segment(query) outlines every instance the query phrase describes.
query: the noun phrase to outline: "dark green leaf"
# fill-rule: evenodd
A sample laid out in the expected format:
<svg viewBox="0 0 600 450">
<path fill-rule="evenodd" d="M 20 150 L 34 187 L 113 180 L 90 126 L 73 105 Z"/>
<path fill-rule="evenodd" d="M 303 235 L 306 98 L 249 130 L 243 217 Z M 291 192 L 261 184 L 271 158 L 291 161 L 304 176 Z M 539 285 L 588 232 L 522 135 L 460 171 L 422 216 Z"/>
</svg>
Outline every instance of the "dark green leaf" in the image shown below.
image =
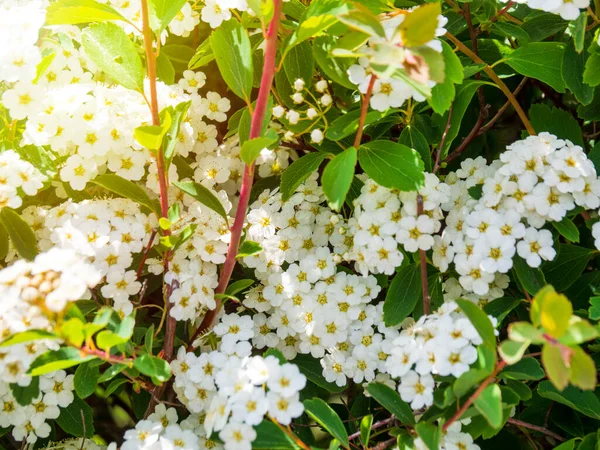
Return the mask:
<svg viewBox="0 0 600 450">
<path fill-rule="evenodd" d="M 594 252 L 593 250 L 578 246 L 565 244 L 559 244 L 557 249 L 557 255 L 554 260 L 545 264 L 543 269 L 545 277 L 548 283 L 552 285 L 557 291 L 561 292 L 565 290 L 575 282 L 585 269 L 590 258 Z"/>
<path fill-rule="evenodd" d="M 299 448 L 292 439 L 283 432 L 279 427 L 269 420 L 264 420 L 258 425 L 254 427 L 257 437 L 252 443 L 252 449 L 261 450 L 293 450 Z"/>
<path fill-rule="evenodd" d="M 95 431 L 93 421 L 93 413 L 91 407 L 81 399 L 75 398 L 71 404 L 65 408 L 61 408 L 60 416 L 56 419 L 56 423 L 67 433 L 72 436 L 81 437 L 85 436 L 90 437 L 94 435 Z"/>
<path fill-rule="evenodd" d="M 499 375 L 502 378 L 517 380 L 539 380 L 544 378 L 545 374 L 543 369 L 539 362 L 534 357 L 527 357 L 516 363 L 505 368 Z"/>
<path fill-rule="evenodd" d="M 442 432 L 440 427 L 427 422 L 419 422 L 415 428 L 419 436 L 428 448 L 430 450 L 439 450 L 439 445 L 441 437 Z"/>
<path fill-rule="evenodd" d="M 190 195 L 195 199 L 215 212 L 228 221 L 227 214 L 221 202 L 213 192 L 199 183 L 191 182 L 173 182 L 171 183 L 184 192 Z"/>
<path fill-rule="evenodd" d="M 312 152 L 302 157 L 295 161 L 282 173 L 280 189 L 282 193 L 282 200 L 286 201 L 293 195 L 300 184 L 306 180 L 314 171 L 318 169 L 321 164 L 328 154 L 324 152 Z"/>
<path fill-rule="evenodd" d="M 584 105 L 591 103 L 594 95 L 594 90 L 592 86 L 584 83 L 584 73 L 587 55 L 583 52 L 578 52 L 574 46 L 570 43 L 566 46 L 562 63 L 562 75 L 567 88 L 573 93 L 578 101 Z"/>
<path fill-rule="evenodd" d="M 557 231 L 566 239 L 571 242 L 578 243 L 580 238 L 579 231 L 577 227 L 571 219 L 565 216 L 562 221 L 558 222 L 552 222 L 552 224 Z"/>
<path fill-rule="evenodd" d="M 348 435 L 343 423 L 336 413 L 326 402 L 319 398 L 309 399 L 304 401 L 305 410 L 308 415 L 326 430 L 345 447 L 349 447 Z"/>
<path fill-rule="evenodd" d="M 492 384 L 484 389 L 479 396 L 475 398 L 474 404 L 476 408 L 485 418 L 492 427 L 496 429 L 500 428 L 503 424 L 502 397 L 500 387 L 496 384 Z"/>
<path fill-rule="evenodd" d="M 30 384 L 27 386 L 21 386 L 15 383 L 11 383 L 10 387 L 12 394 L 17 402 L 18 403 L 23 406 L 26 406 L 31 404 L 33 400 L 37 398 L 40 394 L 39 383 L 39 377 L 32 377 Z"/>
<path fill-rule="evenodd" d="M 337 141 L 356 133 L 358 129 L 358 120 L 360 116 L 360 110 L 354 110 L 340 116 L 331 123 L 327 129 L 325 135 L 329 140 Z M 386 114 L 385 112 L 373 111 L 369 111 L 365 117 L 365 126 L 374 123 L 383 118 Z"/>
<path fill-rule="evenodd" d="M 385 300 L 383 311 L 383 316 L 386 326 L 392 326 L 397 325 L 403 321 L 414 309 L 418 301 L 422 299 L 422 289 L 420 277 L 420 268 L 419 264 L 413 264 L 401 268 L 394 277 L 388 289 Z"/>
<path fill-rule="evenodd" d="M 538 392 L 541 397 L 550 399 L 567 406 L 589 417 L 600 420 L 600 400 L 594 392 L 590 391 L 582 391 L 574 387 L 567 387 L 564 391 L 560 392 L 548 381 L 542 381 L 538 386 Z"/>
<path fill-rule="evenodd" d="M 93 394 L 99 381 L 100 375 L 99 369 L 97 361 L 92 360 L 78 366 L 74 378 L 74 387 L 78 397 L 83 399 Z"/>
<path fill-rule="evenodd" d="M 299 354 L 294 358 L 293 363 L 297 365 L 301 373 L 305 375 L 311 382 L 331 393 L 338 393 L 344 390 L 346 386 L 338 386 L 334 383 L 326 381 L 322 374 L 323 369 L 319 361 L 311 356 L 309 355 Z"/>
<path fill-rule="evenodd" d="M 508 56 L 505 60 L 511 67 L 521 74 L 542 81 L 561 93 L 565 92 L 565 86 L 561 72 L 561 66 L 565 48 L 565 44 L 556 42 L 534 42 L 522 46 L 518 48 Z"/>
<path fill-rule="evenodd" d="M 353 179 L 357 160 L 357 151 L 354 147 L 350 147 L 345 150 L 334 157 L 327 165 L 324 170 L 321 182 L 325 196 L 328 200 L 329 206 L 334 210 L 339 211 L 343 204 Z"/>
<path fill-rule="evenodd" d="M 469 300 L 457 299 L 456 301 L 462 312 L 466 315 L 473 325 L 482 339 L 484 344 L 493 349 L 496 347 L 496 338 L 492 324 L 486 313 L 477 305 Z"/>
<path fill-rule="evenodd" d="M 535 294 L 547 284 L 543 272 L 538 268 L 533 268 L 529 266 L 525 260 L 518 256 L 513 257 L 513 267 L 521 284 L 526 291 L 532 294 Z"/>
<path fill-rule="evenodd" d="M 432 162 L 429 144 L 421 132 L 413 126 L 407 125 L 399 136 L 398 143 L 406 146 L 417 151 L 419 154 L 424 164 L 424 169 L 427 173 L 432 171 Z"/>
<path fill-rule="evenodd" d="M 314 64 L 312 48 L 308 42 L 304 42 L 290 49 L 283 62 L 283 67 L 290 84 L 292 84 L 298 79 L 302 79 L 306 84 L 306 88 L 310 89 L 311 82 L 314 71 Z"/>
<path fill-rule="evenodd" d="M 418 153 L 414 150 L 409 148 L 404 145 L 395 143 L 391 141 L 375 141 L 362 145 L 359 150 L 359 162 L 364 171 L 377 183 L 385 187 L 398 189 L 402 191 L 414 191 L 420 188 L 424 185 L 424 165 Z"/>
<path fill-rule="evenodd" d="M 134 360 L 133 367 L 138 370 L 143 374 L 148 376 L 160 383 L 167 381 L 171 376 L 171 372 L 169 364 L 164 360 L 160 358 L 146 354 L 139 357 Z"/>
<path fill-rule="evenodd" d="M 0 211 L 0 221 L 4 229 L 7 233 L 16 251 L 21 257 L 32 261 L 38 253 L 37 240 L 35 233 L 25 220 L 11 208 L 2 208 Z"/>
<path fill-rule="evenodd" d="M 398 418 L 402 424 L 413 425 L 416 423 L 412 410 L 408 404 L 402 400 L 399 394 L 393 389 L 382 383 L 371 383 L 367 385 L 367 390 L 372 397 L 388 411 Z"/>
<path fill-rule="evenodd" d="M 563 139 L 568 139 L 577 145 L 584 146 L 583 138 L 581 128 L 573 116 L 564 110 L 556 108 L 551 108 L 542 104 L 534 104 L 529 111 L 529 115 L 532 125 L 537 132 L 547 131 Z"/>
</svg>

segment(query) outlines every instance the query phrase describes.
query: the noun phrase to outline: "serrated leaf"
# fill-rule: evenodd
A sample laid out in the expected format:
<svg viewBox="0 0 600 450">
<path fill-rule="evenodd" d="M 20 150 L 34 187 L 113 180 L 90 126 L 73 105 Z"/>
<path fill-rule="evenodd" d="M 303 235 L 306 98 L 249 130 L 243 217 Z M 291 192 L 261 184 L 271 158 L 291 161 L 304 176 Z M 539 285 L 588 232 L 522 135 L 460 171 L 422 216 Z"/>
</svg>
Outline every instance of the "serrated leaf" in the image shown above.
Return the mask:
<svg viewBox="0 0 600 450">
<path fill-rule="evenodd" d="M 584 74 L 587 57 L 587 54 L 583 52 L 578 52 L 574 45 L 569 42 L 565 49 L 561 69 L 563 78 L 567 88 L 574 94 L 576 98 L 581 104 L 586 105 L 592 102 L 594 95 L 594 89 L 591 85 L 584 83 Z"/>
<path fill-rule="evenodd" d="M 143 91 L 143 84 L 144 72 L 141 60 L 136 47 L 129 37 L 122 28 L 115 24 L 109 22 L 105 23 L 92 24 L 82 32 L 82 45 L 87 56 L 103 71 L 116 82 L 129 89 Z"/>
<path fill-rule="evenodd" d="M 590 249 L 574 245 L 560 244 L 556 247 L 557 255 L 554 260 L 550 261 L 545 264 L 543 269 L 546 280 L 559 292 L 564 291 L 576 282 L 587 266 L 589 260 L 596 250 Z"/>
<path fill-rule="evenodd" d="M 513 259 L 513 268 L 516 273 L 518 279 L 526 291 L 530 293 L 535 294 L 547 284 L 542 269 L 530 267 L 524 259 L 517 255 Z"/>
<path fill-rule="evenodd" d="M 191 182 L 172 182 L 172 184 L 184 192 L 190 195 L 195 199 L 221 216 L 227 223 L 228 219 L 227 214 L 221 202 L 213 192 L 199 183 Z"/>
<path fill-rule="evenodd" d="M 542 81 L 552 87 L 557 91 L 563 93 L 565 92 L 565 85 L 562 77 L 561 68 L 562 61 L 565 48 L 565 44 L 557 42 L 534 42 L 519 47 L 505 58 L 505 62 L 520 74 Z"/>
</svg>

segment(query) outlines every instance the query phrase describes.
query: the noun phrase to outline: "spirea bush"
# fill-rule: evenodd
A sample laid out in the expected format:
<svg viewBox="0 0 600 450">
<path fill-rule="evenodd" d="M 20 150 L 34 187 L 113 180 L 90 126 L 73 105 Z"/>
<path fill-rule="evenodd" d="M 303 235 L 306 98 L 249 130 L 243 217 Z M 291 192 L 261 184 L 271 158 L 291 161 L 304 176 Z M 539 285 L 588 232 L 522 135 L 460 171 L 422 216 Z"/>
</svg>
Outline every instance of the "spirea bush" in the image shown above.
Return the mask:
<svg viewBox="0 0 600 450">
<path fill-rule="evenodd" d="M 600 392 L 597 388 L 597 366 L 600 362 L 600 181 L 597 170 L 600 159 L 600 91 L 599 0 L 571 0 L 0 0 L 0 433 L 0 449 L 178 450 L 417 449 L 471 450 L 503 448 L 585 450 L 600 448 Z"/>
</svg>

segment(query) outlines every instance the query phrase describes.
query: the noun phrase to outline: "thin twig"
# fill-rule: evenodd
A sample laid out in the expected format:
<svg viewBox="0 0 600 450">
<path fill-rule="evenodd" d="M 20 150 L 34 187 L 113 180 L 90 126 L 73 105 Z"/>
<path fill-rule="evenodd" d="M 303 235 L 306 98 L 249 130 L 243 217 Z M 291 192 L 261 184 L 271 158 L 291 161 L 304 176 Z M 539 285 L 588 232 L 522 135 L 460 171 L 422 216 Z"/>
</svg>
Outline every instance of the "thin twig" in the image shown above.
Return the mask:
<svg viewBox="0 0 600 450">
<path fill-rule="evenodd" d="M 453 105 L 451 105 L 448 114 L 448 118 L 446 126 L 441 138 L 441 140 L 437 151 L 435 164 L 434 165 L 433 172 L 435 175 L 439 169 L 441 161 L 441 155 L 451 123 L 452 116 L 453 110 Z"/>
<path fill-rule="evenodd" d="M 509 9 L 513 6 L 514 2 L 514 0 L 510 0 L 507 5 L 503 8 L 491 18 L 489 22 L 492 23 L 499 19 L 502 16 L 507 13 Z"/>
<path fill-rule="evenodd" d="M 139 265 L 138 267 L 137 276 L 138 280 L 141 277 L 144 267 L 146 261 L 149 253 L 152 247 L 157 233 L 157 229 L 153 229 L 147 245 Z"/>
<path fill-rule="evenodd" d="M 395 420 L 395 416 L 393 416 L 386 419 L 376 422 L 372 425 L 370 429 L 372 430 L 380 428 Z M 350 441 L 360 436 L 361 432 L 359 431 L 350 435 L 349 438 Z M 366 445 L 368 444 L 366 443 L 362 443 Z"/>
<path fill-rule="evenodd" d="M 83 432 L 82 442 L 81 445 L 80 450 L 83 450 L 84 448 L 85 443 L 86 439 L 87 431 L 83 409 L 80 409 L 80 413 L 82 422 Z"/>
<path fill-rule="evenodd" d="M 379 442 L 376 446 L 372 447 L 372 450 L 383 450 L 388 448 L 397 443 L 397 438 L 392 438 L 386 441 Z"/>
<path fill-rule="evenodd" d="M 445 162 L 449 163 L 456 159 L 463 151 L 467 149 L 468 146 L 474 138 L 478 136 L 480 129 L 483 124 L 484 120 L 484 114 L 480 114 L 476 123 L 469 134 L 464 138 L 460 145 L 456 148 L 454 152 L 446 158 Z"/>
<path fill-rule="evenodd" d="M 354 148 L 358 149 L 362 141 L 363 129 L 366 120 L 366 116 L 368 111 L 370 99 L 372 94 L 374 84 L 377 78 L 376 74 L 372 74 L 361 106 L 361 112 L 358 125 L 358 129 L 356 135 L 354 143 Z"/>
<path fill-rule="evenodd" d="M 552 437 L 558 441 L 562 442 L 566 439 L 544 427 L 535 425 L 530 423 L 524 422 L 520 420 L 512 418 L 509 418 L 507 421 L 508 423 L 535 431 L 539 432 Z"/>
<path fill-rule="evenodd" d="M 498 362 L 494 371 L 481 383 L 477 389 L 465 402 L 462 406 L 443 426 L 442 430 L 446 432 L 449 427 L 456 421 L 460 419 L 470 406 L 481 394 L 487 387 L 487 386 L 493 382 L 496 376 L 507 364 L 505 361 Z"/>
<path fill-rule="evenodd" d="M 517 112 L 524 126 L 530 135 L 536 135 L 535 131 L 523 109 L 518 102 L 513 94 L 503 81 L 498 76 L 491 67 L 475 54 L 458 39 L 448 31 L 445 35 L 448 39 L 454 43 L 458 49 L 470 58 L 476 63 L 486 65 L 483 69 L 486 73 L 496 84 L 500 88 L 510 101 Z"/>
<path fill-rule="evenodd" d="M 479 130 L 478 135 L 481 135 L 488 131 L 500 118 L 504 113 L 508 107 L 512 103 L 509 101 L 507 101 L 491 120 L 486 124 Z M 529 79 L 525 76 L 512 94 L 516 97 L 525 85 Z"/>
<path fill-rule="evenodd" d="M 419 252 L 420 260 L 421 282 L 422 286 L 423 304 L 423 311 L 424 315 L 430 314 L 431 310 L 431 299 L 429 291 L 428 283 L 427 268 L 427 259 L 426 252 L 420 249 Z M 417 217 L 420 217 L 423 213 L 423 198 L 419 193 L 417 196 Z"/>
</svg>

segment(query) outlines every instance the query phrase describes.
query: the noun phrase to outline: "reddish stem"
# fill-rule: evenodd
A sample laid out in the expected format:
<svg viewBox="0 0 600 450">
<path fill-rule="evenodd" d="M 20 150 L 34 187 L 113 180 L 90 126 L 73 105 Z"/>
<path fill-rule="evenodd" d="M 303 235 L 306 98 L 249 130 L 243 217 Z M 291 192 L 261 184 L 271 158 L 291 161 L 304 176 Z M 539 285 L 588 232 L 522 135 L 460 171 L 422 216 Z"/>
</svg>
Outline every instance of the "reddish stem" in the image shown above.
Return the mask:
<svg viewBox="0 0 600 450">
<path fill-rule="evenodd" d="M 255 108 L 253 112 L 249 139 L 260 137 L 267 107 L 269 96 L 276 70 L 277 35 L 282 6 L 282 0 L 273 0 L 274 4 L 273 17 L 266 32 L 263 71 Z M 242 234 L 254 176 L 254 164 L 245 166 L 239 200 L 234 222 L 231 228 L 231 237 L 226 258 L 221 271 L 218 286 L 214 292 L 218 294 L 224 292 L 228 284 L 235 266 L 241 237 Z M 221 299 L 216 299 L 216 308 L 207 312 L 202 322 L 192 337 L 190 344 L 204 331 L 211 328 L 221 307 Z"/>
<path fill-rule="evenodd" d="M 504 360 L 497 363 L 495 370 L 480 384 L 480 385 L 477 389 L 467 400 L 462 406 L 443 426 L 442 431 L 446 432 L 448 428 L 464 414 L 471 405 L 487 387 L 487 386 L 493 382 L 496 376 L 507 364 Z"/>
<path fill-rule="evenodd" d="M 144 267 L 146 261 L 149 253 L 152 247 L 157 233 L 157 229 L 153 229 L 147 245 L 139 265 L 138 267 L 137 276 L 138 280 L 141 277 Z"/>
<path fill-rule="evenodd" d="M 361 143 L 363 134 L 363 130 L 369 106 L 370 99 L 372 94 L 374 84 L 377 78 L 376 74 L 372 74 L 361 107 L 361 112 L 359 120 L 358 128 L 354 143 L 354 148 L 358 149 Z"/>
</svg>

